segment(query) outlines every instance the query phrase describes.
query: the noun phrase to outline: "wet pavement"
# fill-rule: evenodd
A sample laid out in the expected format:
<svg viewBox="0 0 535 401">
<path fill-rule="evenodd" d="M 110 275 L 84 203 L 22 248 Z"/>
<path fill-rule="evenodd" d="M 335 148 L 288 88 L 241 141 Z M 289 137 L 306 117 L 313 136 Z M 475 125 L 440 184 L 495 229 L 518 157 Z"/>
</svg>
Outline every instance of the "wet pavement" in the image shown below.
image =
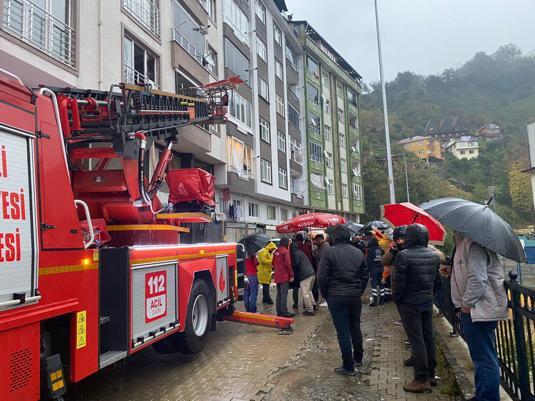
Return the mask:
<svg viewBox="0 0 535 401">
<path fill-rule="evenodd" d="M 450 400 L 449 396 L 441 394 L 442 388 L 435 389 L 431 395 L 407 395 L 402 388 L 403 384 L 411 379 L 412 369 L 403 367 L 403 359 L 409 357 L 409 352 L 405 349 L 403 329 L 393 324 L 397 317 L 395 307 L 390 304 L 376 308 L 363 307 L 363 329 L 365 351 L 364 366 L 356 377 L 342 377 L 334 374 L 333 368 L 342 364 L 334 330 L 326 307 L 321 307 L 316 316 L 311 317 L 300 315 L 296 316 L 295 331 L 291 336 L 280 336 L 275 329 L 245 325 L 231 322 L 218 322 L 217 332 L 211 334 L 205 351 L 197 356 L 175 355 L 161 355 L 150 349 L 146 349 L 130 357 L 123 369 L 112 368 L 106 369 L 78 384 L 70 386 L 66 401 L 152 401 L 207 400 L 228 401 L 291 401 L 310 400 L 314 401 L 355 400 L 371 401 L 390 400 L 426 401 L 431 400 Z M 273 313 L 273 308 L 261 306 L 259 312 Z"/>
</svg>

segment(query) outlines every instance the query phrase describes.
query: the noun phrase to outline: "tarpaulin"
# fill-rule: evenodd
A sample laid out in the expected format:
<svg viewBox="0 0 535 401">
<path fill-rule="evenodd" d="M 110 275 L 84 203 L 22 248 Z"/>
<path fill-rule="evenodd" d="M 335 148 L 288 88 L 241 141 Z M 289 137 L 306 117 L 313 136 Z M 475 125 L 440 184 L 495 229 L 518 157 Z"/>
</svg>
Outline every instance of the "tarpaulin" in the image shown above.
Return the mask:
<svg viewBox="0 0 535 401">
<path fill-rule="evenodd" d="M 170 194 L 169 198 L 169 202 L 174 204 L 179 203 L 196 201 L 211 206 L 215 206 L 215 180 L 213 175 L 204 170 L 197 168 L 185 169 L 170 170 L 166 177 L 166 181 L 169 187 Z"/>
</svg>

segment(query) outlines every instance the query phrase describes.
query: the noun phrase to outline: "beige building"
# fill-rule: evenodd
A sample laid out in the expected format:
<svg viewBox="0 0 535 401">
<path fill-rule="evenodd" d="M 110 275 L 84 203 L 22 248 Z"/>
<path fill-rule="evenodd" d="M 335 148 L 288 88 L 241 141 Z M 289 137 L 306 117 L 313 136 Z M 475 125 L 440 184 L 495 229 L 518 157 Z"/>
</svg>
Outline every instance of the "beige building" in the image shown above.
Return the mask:
<svg viewBox="0 0 535 401">
<path fill-rule="evenodd" d="M 446 150 L 450 152 L 458 159 L 472 160 L 478 158 L 479 154 L 479 140 L 477 137 L 467 136 L 461 136 L 463 137 L 451 139 L 446 145 Z"/>
</svg>

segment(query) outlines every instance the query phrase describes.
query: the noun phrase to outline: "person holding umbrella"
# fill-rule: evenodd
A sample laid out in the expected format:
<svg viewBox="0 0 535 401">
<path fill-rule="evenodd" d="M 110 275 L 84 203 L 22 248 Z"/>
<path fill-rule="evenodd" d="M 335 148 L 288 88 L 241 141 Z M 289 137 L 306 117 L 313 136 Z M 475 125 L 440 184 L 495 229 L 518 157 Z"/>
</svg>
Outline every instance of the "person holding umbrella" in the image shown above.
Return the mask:
<svg viewBox="0 0 535 401">
<path fill-rule="evenodd" d="M 453 268 L 441 267 L 441 275 L 446 276 L 451 275 L 451 295 L 453 303 L 460 311 L 461 328 L 465 337 L 475 369 L 476 395 L 470 400 L 499 401 L 500 370 L 495 342 L 496 338 L 495 332 L 498 321 L 508 320 L 508 302 L 504 284 L 504 268 L 498 259 L 497 253 L 519 262 L 526 262 L 526 257 L 521 244 L 510 225 L 493 212 L 489 206 L 492 199 L 485 204 L 480 204 L 456 198 L 445 198 L 423 203 L 421 207 L 455 232 L 454 239 L 456 247 L 453 256 Z"/>
</svg>

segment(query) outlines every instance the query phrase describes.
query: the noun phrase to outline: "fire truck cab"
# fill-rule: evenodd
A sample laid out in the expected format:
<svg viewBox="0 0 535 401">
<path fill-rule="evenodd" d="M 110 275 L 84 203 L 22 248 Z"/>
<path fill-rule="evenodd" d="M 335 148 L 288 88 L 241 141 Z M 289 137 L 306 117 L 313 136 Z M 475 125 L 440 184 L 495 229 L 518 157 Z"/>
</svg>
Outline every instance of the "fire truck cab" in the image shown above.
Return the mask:
<svg viewBox="0 0 535 401">
<path fill-rule="evenodd" d="M 156 195 L 167 173 L 171 146 L 175 141 L 180 126 L 200 122 L 212 122 L 224 118 L 226 90 L 233 85 L 225 83 L 219 97 L 213 93 L 221 87 L 212 85 L 201 98 L 157 92 L 144 87 L 121 86 L 107 92 L 27 88 L 16 76 L 0 70 L 0 400 L 18 400 L 58 399 L 64 394 L 68 380 L 75 382 L 148 346 L 165 353 L 176 352 L 197 353 L 203 349 L 209 331 L 215 330 L 216 319 L 233 312 L 233 303 L 237 296 L 236 275 L 236 243 L 180 244 L 180 233 L 188 231 L 183 222 L 206 222 L 211 218 L 204 211 L 178 210 L 169 206 L 164 211 Z M 162 156 L 151 178 L 147 172 L 145 149 L 157 142 L 164 144 Z M 203 172 L 198 171 L 191 174 L 201 177 Z"/>
</svg>

